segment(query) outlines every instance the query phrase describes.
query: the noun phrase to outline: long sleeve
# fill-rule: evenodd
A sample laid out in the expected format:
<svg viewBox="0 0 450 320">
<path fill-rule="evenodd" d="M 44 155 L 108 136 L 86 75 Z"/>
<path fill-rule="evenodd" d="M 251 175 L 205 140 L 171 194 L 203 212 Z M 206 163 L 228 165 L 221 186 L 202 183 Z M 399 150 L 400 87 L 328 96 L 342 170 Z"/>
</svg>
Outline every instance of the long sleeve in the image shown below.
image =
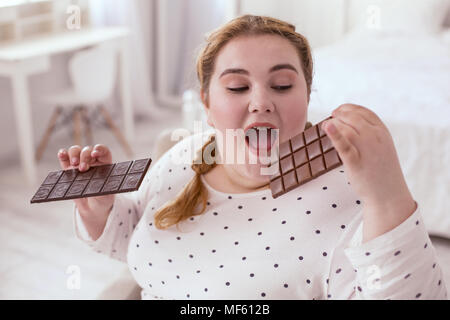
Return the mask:
<svg viewBox="0 0 450 320">
<path fill-rule="evenodd" d="M 434 248 L 426 230 L 418 207 L 415 212 L 402 223 L 395 228 L 366 243 L 362 243 L 362 233 L 363 221 L 356 223 L 356 230 L 346 243 L 342 247 L 339 254 L 339 248 L 336 252 L 337 258 L 331 266 L 330 271 L 330 278 L 327 297 L 337 299 L 447 299 L 447 294 L 442 271 Z M 342 259 L 347 258 L 351 266 L 350 271 L 339 280 L 339 265 L 346 265 Z"/>
<path fill-rule="evenodd" d="M 99 238 L 95 241 L 90 237 L 75 205 L 74 206 L 74 214 L 73 218 L 74 224 L 74 231 L 77 237 L 99 253 L 105 254 L 115 259 L 126 262 L 127 251 L 130 238 L 136 226 L 143 215 L 147 205 L 155 195 L 159 186 L 155 177 L 158 173 L 158 165 L 154 163 L 149 170 L 143 180 L 139 190 L 134 192 L 128 193 L 116 194 L 112 209 L 109 215 L 103 232 Z"/>
</svg>

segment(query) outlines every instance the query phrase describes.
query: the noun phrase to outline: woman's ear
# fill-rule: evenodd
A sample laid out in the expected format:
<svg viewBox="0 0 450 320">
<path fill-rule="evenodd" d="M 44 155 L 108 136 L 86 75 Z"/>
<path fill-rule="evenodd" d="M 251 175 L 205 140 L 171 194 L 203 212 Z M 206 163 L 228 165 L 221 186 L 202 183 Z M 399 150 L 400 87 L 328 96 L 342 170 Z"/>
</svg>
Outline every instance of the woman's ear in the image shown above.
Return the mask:
<svg viewBox="0 0 450 320">
<path fill-rule="evenodd" d="M 201 88 L 200 92 L 200 96 L 204 109 L 205 112 L 207 116 L 207 121 L 208 125 L 214 128 L 214 126 L 211 115 L 209 107 L 208 102 L 207 94 Z"/>
<path fill-rule="evenodd" d="M 201 100 L 205 105 L 205 102 L 206 98 L 205 93 L 203 89 L 200 89 L 200 96 Z"/>
</svg>

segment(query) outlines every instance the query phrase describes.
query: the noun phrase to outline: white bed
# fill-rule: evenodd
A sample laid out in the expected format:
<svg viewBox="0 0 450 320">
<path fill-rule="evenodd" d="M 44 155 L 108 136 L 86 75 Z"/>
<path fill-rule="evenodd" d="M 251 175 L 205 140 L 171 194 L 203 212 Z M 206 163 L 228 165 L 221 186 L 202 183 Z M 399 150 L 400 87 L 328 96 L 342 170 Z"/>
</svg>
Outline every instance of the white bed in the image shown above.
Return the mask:
<svg viewBox="0 0 450 320">
<path fill-rule="evenodd" d="M 404 173 L 413 195 L 420 204 L 430 234 L 450 238 L 450 204 L 448 199 L 450 195 L 450 44 L 448 30 L 437 34 L 417 35 L 407 34 L 383 35 L 379 34 L 353 33 L 337 44 L 320 48 L 314 51 L 315 70 L 309 112 L 310 121 L 316 122 L 331 114 L 332 110 L 344 103 L 353 103 L 365 106 L 377 113 L 390 130 L 397 148 Z"/>
</svg>

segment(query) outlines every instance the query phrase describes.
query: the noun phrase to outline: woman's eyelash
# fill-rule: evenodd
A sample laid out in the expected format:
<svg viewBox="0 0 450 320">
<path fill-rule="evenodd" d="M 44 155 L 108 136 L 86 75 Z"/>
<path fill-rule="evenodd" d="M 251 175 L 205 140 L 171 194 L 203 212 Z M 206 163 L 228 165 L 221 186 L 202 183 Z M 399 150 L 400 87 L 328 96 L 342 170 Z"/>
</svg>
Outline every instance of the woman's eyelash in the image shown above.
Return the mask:
<svg viewBox="0 0 450 320">
<path fill-rule="evenodd" d="M 273 89 L 280 91 L 282 91 L 290 89 L 293 86 L 291 85 L 285 85 L 281 86 L 272 86 Z M 248 89 L 248 87 L 246 86 L 242 87 L 228 88 L 227 89 L 234 92 L 242 92 Z"/>
<path fill-rule="evenodd" d="M 290 89 L 293 86 L 291 85 L 284 85 L 282 86 L 273 86 L 272 88 L 276 90 L 280 90 L 281 91 Z"/>
<path fill-rule="evenodd" d="M 232 88 L 228 88 L 228 90 L 235 92 L 242 92 L 248 89 L 248 87 L 244 86 L 246 87 L 238 87 Z"/>
</svg>

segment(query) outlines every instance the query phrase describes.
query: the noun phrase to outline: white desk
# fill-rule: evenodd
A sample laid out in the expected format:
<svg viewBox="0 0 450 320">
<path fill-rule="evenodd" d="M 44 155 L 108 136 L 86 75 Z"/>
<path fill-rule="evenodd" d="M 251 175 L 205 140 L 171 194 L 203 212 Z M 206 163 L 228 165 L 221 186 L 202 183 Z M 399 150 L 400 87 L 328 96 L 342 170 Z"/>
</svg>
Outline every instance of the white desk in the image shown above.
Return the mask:
<svg viewBox="0 0 450 320">
<path fill-rule="evenodd" d="M 39 38 L 8 44 L 0 45 L 0 76 L 10 77 L 12 82 L 13 99 L 18 139 L 18 143 L 20 150 L 21 162 L 28 185 L 34 186 L 37 181 L 33 132 L 28 85 L 28 75 L 46 72 L 50 69 L 50 57 L 53 55 L 76 50 L 108 41 L 116 41 L 119 49 L 121 102 L 123 110 L 125 137 L 132 142 L 134 133 L 130 86 L 127 53 L 128 49 L 125 40 L 129 33 L 128 29 L 121 27 L 109 27 L 72 31 L 68 31 L 63 33 L 46 35 Z"/>
</svg>

